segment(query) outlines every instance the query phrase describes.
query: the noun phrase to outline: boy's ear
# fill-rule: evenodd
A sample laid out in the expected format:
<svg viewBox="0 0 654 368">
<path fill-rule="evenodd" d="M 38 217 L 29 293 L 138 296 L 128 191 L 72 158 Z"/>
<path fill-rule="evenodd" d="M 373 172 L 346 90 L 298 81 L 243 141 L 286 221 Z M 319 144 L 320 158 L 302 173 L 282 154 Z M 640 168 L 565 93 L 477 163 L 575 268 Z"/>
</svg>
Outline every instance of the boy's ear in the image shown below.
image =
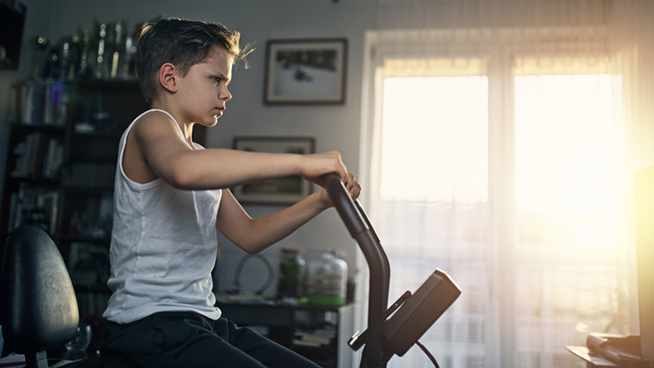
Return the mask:
<svg viewBox="0 0 654 368">
<path fill-rule="evenodd" d="M 177 84 L 175 79 L 178 74 L 177 68 L 171 63 L 164 63 L 161 67 L 159 71 L 159 81 L 164 88 L 169 91 L 173 93 L 177 91 Z"/>
</svg>

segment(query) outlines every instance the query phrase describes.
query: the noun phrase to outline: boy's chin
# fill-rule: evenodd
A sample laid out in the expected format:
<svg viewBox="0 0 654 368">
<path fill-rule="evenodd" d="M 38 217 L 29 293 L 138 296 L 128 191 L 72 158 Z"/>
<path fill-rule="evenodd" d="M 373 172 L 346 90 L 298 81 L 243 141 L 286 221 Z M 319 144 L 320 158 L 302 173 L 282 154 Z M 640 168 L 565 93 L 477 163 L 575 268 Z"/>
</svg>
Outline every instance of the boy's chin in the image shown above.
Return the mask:
<svg viewBox="0 0 654 368">
<path fill-rule="evenodd" d="M 218 116 L 215 116 L 212 120 L 208 120 L 201 123 L 200 125 L 202 125 L 206 127 L 212 127 L 216 125 L 218 121 Z"/>
</svg>

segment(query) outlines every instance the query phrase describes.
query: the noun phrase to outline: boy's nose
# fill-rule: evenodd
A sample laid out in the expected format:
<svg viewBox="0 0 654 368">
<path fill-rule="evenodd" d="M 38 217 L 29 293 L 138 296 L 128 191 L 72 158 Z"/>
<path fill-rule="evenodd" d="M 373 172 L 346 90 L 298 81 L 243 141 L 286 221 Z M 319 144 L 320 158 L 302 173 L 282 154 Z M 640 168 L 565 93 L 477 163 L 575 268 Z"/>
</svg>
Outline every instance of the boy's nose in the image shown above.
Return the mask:
<svg viewBox="0 0 654 368">
<path fill-rule="evenodd" d="M 226 88 L 220 92 L 219 97 L 222 100 L 228 101 L 231 100 L 232 96 L 231 92 Z"/>
</svg>

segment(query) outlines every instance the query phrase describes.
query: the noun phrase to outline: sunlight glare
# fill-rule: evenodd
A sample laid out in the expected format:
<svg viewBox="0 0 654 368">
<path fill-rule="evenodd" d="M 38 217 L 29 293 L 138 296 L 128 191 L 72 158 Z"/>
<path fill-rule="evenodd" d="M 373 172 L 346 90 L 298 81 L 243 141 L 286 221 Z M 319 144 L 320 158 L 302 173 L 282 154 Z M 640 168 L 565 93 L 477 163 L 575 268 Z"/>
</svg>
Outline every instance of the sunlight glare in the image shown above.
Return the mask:
<svg viewBox="0 0 654 368">
<path fill-rule="evenodd" d="M 564 75 L 560 76 L 518 76 L 515 81 L 516 110 L 516 199 L 518 210 L 554 213 L 555 217 L 572 222 L 584 218 L 591 222 L 608 209 L 605 199 L 614 191 L 615 172 L 610 162 L 614 161 L 613 124 L 613 101 L 610 75 Z"/>
<path fill-rule="evenodd" d="M 488 122 L 488 86 L 487 77 L 465 77 L 393 78 L 384 78 L 382 137 L 381 178 L 380 196 L 385 200 L 402 200 L 428 202 L 474 202 L 485 201 L 487 196 Z"/>
</svg>

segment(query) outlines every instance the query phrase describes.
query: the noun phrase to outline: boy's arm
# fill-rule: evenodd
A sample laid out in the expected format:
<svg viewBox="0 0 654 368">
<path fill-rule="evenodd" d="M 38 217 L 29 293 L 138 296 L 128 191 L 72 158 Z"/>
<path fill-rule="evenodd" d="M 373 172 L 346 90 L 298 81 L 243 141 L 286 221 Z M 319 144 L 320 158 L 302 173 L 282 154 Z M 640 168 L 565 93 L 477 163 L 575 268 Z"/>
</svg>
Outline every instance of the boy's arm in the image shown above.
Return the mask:
<svg viewBox="0 0 654 368">
<path fill-rule="evenodd" d="M 154 177 L 159 177 L 173 186 L 182 189 L 196 190 L 226 188 L 252 181 L 256 181 L 268 178 L 292 175 L 299 175 L 308 180 L 316 181 L 324 174 L 332 172 L 337 173 L 343 181 L 347 180 L 347 172 L 338 152 L 330 152 L 307 155 L 260 153 L 223 149 L 193 150 L 181 140 L 174 122 L 164 114 L 147 114 L 133 128 L 133 137 L 147 167 L 151 170 Z M 126 169 L 129 163 L 125 162 Z"/>
<path fill-rule="evenodd" d="M 259 252 L 289 235 L 317 215 L 333 205 L 325 189 L 321 189 L 291 206 L 273 214 L 253 220 L 245 211 L 229 190 L 223 190 L 223 195 L 217 217 L 216 228 L 232 242 L 248 253 L 253 254 Z M 360 195 L 360 187 L 352 175 L 348 174 L 346 187 L 355 200 Z"/>
</svg>

